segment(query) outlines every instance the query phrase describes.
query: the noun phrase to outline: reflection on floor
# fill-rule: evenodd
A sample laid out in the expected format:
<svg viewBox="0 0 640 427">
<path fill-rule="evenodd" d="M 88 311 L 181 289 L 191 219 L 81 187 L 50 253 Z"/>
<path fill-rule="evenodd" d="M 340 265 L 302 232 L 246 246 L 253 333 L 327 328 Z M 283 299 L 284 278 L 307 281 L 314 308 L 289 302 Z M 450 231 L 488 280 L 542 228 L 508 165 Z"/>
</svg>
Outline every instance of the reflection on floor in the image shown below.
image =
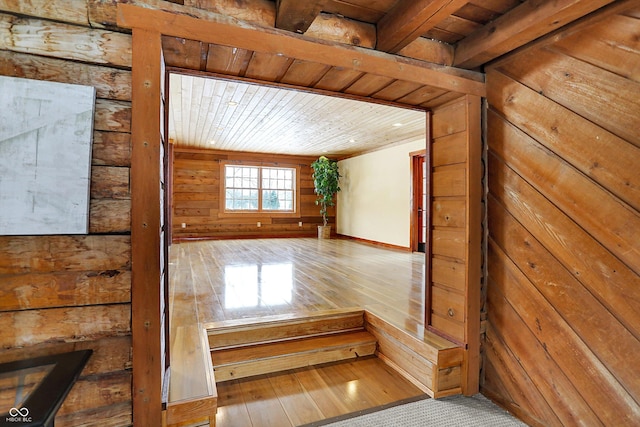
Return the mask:
<svg viewBox="0 0 640 427">
<path fill-rule="evenodd" d="M 320 240 L 313 238 L 288 239 L 228 240 L 186 242 L 172 245 L 170 252 L 170 297 L 171 327 L 200 324 L 216 321 L 339 308 L 360 307 L 376 313 L 385 319 L 413 333 L 421 335 L 424 315 L 425 254 L 388 249 L 343 239 Z"/>
<path fill-rule="evenodd" d="M 344 239 L 319 240 L 314 238 L 280 239 L 198 241 L 175 244 L 170 247 L 170 324 L 172 337 L 178 336 L 177 329 L 192 326 L 200 328 L 213 322 L 261 318 L 267 316 L 296 314 L 305 316 L 331 309 L 363 308 L 419 338 L 423 336 L 425 265 L 424 254 L 387 249 Z M 251 378 L 223 382 L 218 384 L 218 425 L 276 426 L 297 425 L 380 405 L 423 393 L 376 357 L 317 367 L 303 368 Z"/>
</svg>

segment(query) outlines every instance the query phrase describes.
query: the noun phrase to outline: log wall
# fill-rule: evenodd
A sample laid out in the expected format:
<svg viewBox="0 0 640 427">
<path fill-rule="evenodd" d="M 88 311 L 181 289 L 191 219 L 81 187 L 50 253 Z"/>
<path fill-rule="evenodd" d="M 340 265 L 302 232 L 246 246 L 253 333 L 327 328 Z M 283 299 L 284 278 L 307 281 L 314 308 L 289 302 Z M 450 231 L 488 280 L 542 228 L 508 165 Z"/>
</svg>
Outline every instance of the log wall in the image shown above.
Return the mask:
<svg viewBox="0 0 640 427">
<path fill-rule="evenodd" d="M 640 8 L 598 15 L 492 65 L 487 71 L 488 105 L 489 184 L 488 321 L 486 335 L 483 391 L 533 425 L 636 425 L 640 424 L 640 365 L 636 360 L 640 350 L 640 87 L 638 31 L 640 27 Z"/>
<path fill-rule="evenodd" d="M 130 219 L 131 199 L 129 186 L 131 157 L 131 35 L 108 29 L 106 16 L 115 16 L 115 2 L 78 0 L 20 2 L 0 0 L 0 75 L 95 86 L 97 93 L 91 177 L 89 234 L 72 236 L 0 236 L 0 351 L 0 362 L 88 348 L 94 351 L 80 378 L 58 412 L 56 426 L 123 426 L 132 424 L 131 353 L 131 256 Z"/>
<path fill-rule="evenodd" d="M 230 238 L 297 237 L 317 235 L 317 226 L 322 224 L 319 208 L 315 203 L 316 198 L 310 164 L 316 159 L 307 157 L 269 155 L 224 151 L 181 149 L 176 147 L 173 151 L 172 213 L 172 240 L 195 238 Z M 299 167 L 300 174 L 298 194 L 300 201 L 300 212 L 294 216 L 279 217 L 266 214 L 240 214 L 232 216 L 219 215 L 224 211 L 220 199 L 220 181 L 221 161 L 255 162 L 286 167 Z M 329 222 L 335 232 L 335 208 L 329 208 Z M 259 221 L 261 226 L 256 226 Z"/>
</svg>

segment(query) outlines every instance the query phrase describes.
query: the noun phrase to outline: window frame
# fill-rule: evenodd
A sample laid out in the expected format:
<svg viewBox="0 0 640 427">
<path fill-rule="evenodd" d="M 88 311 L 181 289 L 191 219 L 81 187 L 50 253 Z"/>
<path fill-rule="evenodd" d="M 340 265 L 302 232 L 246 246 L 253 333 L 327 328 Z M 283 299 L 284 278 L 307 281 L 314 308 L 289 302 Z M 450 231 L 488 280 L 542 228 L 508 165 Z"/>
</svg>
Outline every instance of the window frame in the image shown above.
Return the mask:
<svg viewBox="0 0 640 427">
<path fill-rule="evenodd" d="M 269 218 L 284 217 L 300 217 L 300 165 L 277 162 L 261 162 L 241 161 L 227 160 L 220 162 L 219 179 L 220 184 L 219 207 L 220 205 L 218 217 L 235 217 L 239 216 L 250 217 L 265 217 Z M 232 210 L 226 208 L 226 166 L 252 167 L 256 167 L 260 169 L 258 179 L 258 194 L 259 208 L 256 210 Z M 292 169 L 294 174 L 293 183 L 293 211 L 263 210 L 261 206 L 262 202 L 262 168 Z"/>
</svg>

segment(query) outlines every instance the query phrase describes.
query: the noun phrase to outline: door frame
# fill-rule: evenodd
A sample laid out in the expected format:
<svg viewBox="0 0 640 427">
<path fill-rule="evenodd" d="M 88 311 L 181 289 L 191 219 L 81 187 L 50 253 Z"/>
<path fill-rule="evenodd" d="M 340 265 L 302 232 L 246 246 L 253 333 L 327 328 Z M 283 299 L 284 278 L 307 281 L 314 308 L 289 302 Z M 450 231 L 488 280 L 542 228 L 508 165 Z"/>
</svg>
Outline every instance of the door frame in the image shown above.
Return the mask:
<svg viewBox="0 0 640 427">
<path fill-rule="evenodd" d="M 420 222 L 418 218 L 418 211 L 420 204 L 419 199 L 422 195 L 418 193 L 423 184 L 421 182 L 422 174 L 420 170 L 421 160 L 424 157 L 425 169 L 428 164 L 427 157 L 427 150 L 423 149 L 409 153 L 411 159 L 410 168 L 411 189 L 410 228 L 410 245 L 411 251 L 415 252 L 419 250 L 420 236 Z M 429 197 L 429 178 L 427 173 L 427 179 L 426 183 L 427 189 L 427 197 Z M 427 214 L 426 225 L 428 230 L 429 212 L 427 208 Z M 425 239 L 425 247 L 427 240 Z"/>
<path fill-rule="evenodd" d="M 133 421 L 135 425 L 162 425 L 161 350 L 160 274 L 161 252 L 160 218 L 162 201 L 160 197 L 160 135 L 162 127 L 160 116 L 164 66 L 161 37 L 165 35 L 261 51 L 358 71 L 374 70 L 377 75 L 418 83 L 438 86 L 449 91 L 486 96 L 485 82 L 472 81 L 463 77 L 444 73 L 437 67 L 432 67 L 418 61 L 398 60 L 398 56 L 371 52 L 366 49 L 327 43 L 317 43 L 296 35 L 277 30 L 262 28 L 248 24 L 238 25 L 236 21 L 223 15 L 207 14 L 200 18 L 163 10 L 122 3 L 117 4 L 117 27 L 132 29 L 132 153 L 131 176 L 132 211 L 131 215 L 132 277 L 131 294 L 132 314 L 131 321 L 133 354 L 132 359 L 132 381 Z M 429 240 L 426 258 L 428 284 L 431 277 Z M 428 130 L 431 116 L 427 114 Z M 426 145 L 432 144 L 428 136 Z"/>
</svg>

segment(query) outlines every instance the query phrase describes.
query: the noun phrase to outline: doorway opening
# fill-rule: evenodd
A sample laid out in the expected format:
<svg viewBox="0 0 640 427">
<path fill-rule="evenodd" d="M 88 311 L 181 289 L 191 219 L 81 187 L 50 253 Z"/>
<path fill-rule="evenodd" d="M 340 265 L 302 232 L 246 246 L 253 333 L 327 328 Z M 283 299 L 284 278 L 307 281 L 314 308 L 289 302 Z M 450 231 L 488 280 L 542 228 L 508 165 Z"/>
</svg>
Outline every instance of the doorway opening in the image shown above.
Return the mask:
<svg viewBox="0 0 640 427">
<path fill-rule="evenodd" d="M 412 251 L 417 252 L 426 253 L 429 231 L 429 206 L 428 202 L 429 184 L 428 163 L 426 150 L 419 151 L 410 153 L 411 159 L 412 200 L 411 219 L 411 247 Z"/>
<path fill-rule="evenodd" d="M 426 197 L 421 193 L 427 189 L 426 164 L 414 167 L 406 164 L 408 154 L 425 163 L 429 133 L 428 113 L 422 108 L 409 108 L 382 102 L 372 103 L 357 97 L 333 96 L 325 91 L 319 93 L 274 83 L 250 81 L 244 79 L 168 67 L 167 108 L 168 139 L 172 142 L 167 160 L 170 170 L 174 168 L 175 158 L 180 163 L 175 173 L 181 180 L 173 182 L 170 171 L 166 179 L 169 189 L 166 206 L 170 218 L 168 226 L 173 236 L 166 242 L 210 239 L 284 237 L 309 237 L 310 218 L 318 215 L 309 169 L 291 156 L 318 156 L 325 152 L 333 157 L 351 160 L 390 148 L 398 158 L 398 168 L 391 168 L 388 156 L 382 156 L 371 175 L 387 177 L 377 181 L 381 186 L 397 181 L 403 186 L 392 191 L 376 187 L 377 193 L 361 194 L 366 181 L 361 164 L 353 166 L 353 174 L 346 180 L 358 180 L 351 190 L 356 196 L 343 209 L 354 209 L 355 214 L 340 218 L 343 231 L 360 230 L 352 223 L 369 223 L 368 219 L 381 209 L 371 209 L 373 195 L 376 200 L 390 198 L 382 212 L 391 216 L 381 230 L 399 229 L 404 241 L 402 249 L 408 252 L 416 252 L 412 241 L 420 241 L 421 252 L 425 253 L 427 232 Z M 295 162 L 303 185 L 295 191 L 302 197 L 301 208 L 289 217 L 282 215 L 269 217 L 263 212 L 227 212 L 223 181 L 227 177 L 220 167 L 226 163 L 234 162 L 245 165 L 264 164 L 283 166 L 285 162 Z M 424 326 L 424 308 L 425 260 L 416 254 L 406 273 L 423 279 L 416 293 L 423 296 L 402 315 L 422 319 L 419 326 Z M 419 199 L 410 193 L 419 187 L 422 216 L 413 215 L 422 234 L 410 232 L 408 212 L 413 212 L 412 202 Z M 362 238 L 356 234 L 354 238 L 389 247 L 400 246 L 366 237 Z M 229 307 L 225 308 L 225 298 L 211 298 L 222 312 L 231 311 Z M 253 307 L 256 317 L 269 311 L 258 304 Z M 412 183 L 411 169 L 417 167 L 419 186 Z M 234 262 L 245 265 L 256 263 L 238 255 Z M 220 270 L 220 289 L 229 290 Z M 399 210 L 397 201 L 400 192 L 405 200 Z M 169 267 L 170 280 L 180 275 L 173 275 L 174 265 Z M 258 294 L 250 296 L 254 301 L 266 297 Z M 404 143 L 420 142 L 402 150 Z M 288 305 L 294 305 L 300 301 L 289 301 Z M 210 313 L 210 307 L 199 312 Z"/>
</svg>

